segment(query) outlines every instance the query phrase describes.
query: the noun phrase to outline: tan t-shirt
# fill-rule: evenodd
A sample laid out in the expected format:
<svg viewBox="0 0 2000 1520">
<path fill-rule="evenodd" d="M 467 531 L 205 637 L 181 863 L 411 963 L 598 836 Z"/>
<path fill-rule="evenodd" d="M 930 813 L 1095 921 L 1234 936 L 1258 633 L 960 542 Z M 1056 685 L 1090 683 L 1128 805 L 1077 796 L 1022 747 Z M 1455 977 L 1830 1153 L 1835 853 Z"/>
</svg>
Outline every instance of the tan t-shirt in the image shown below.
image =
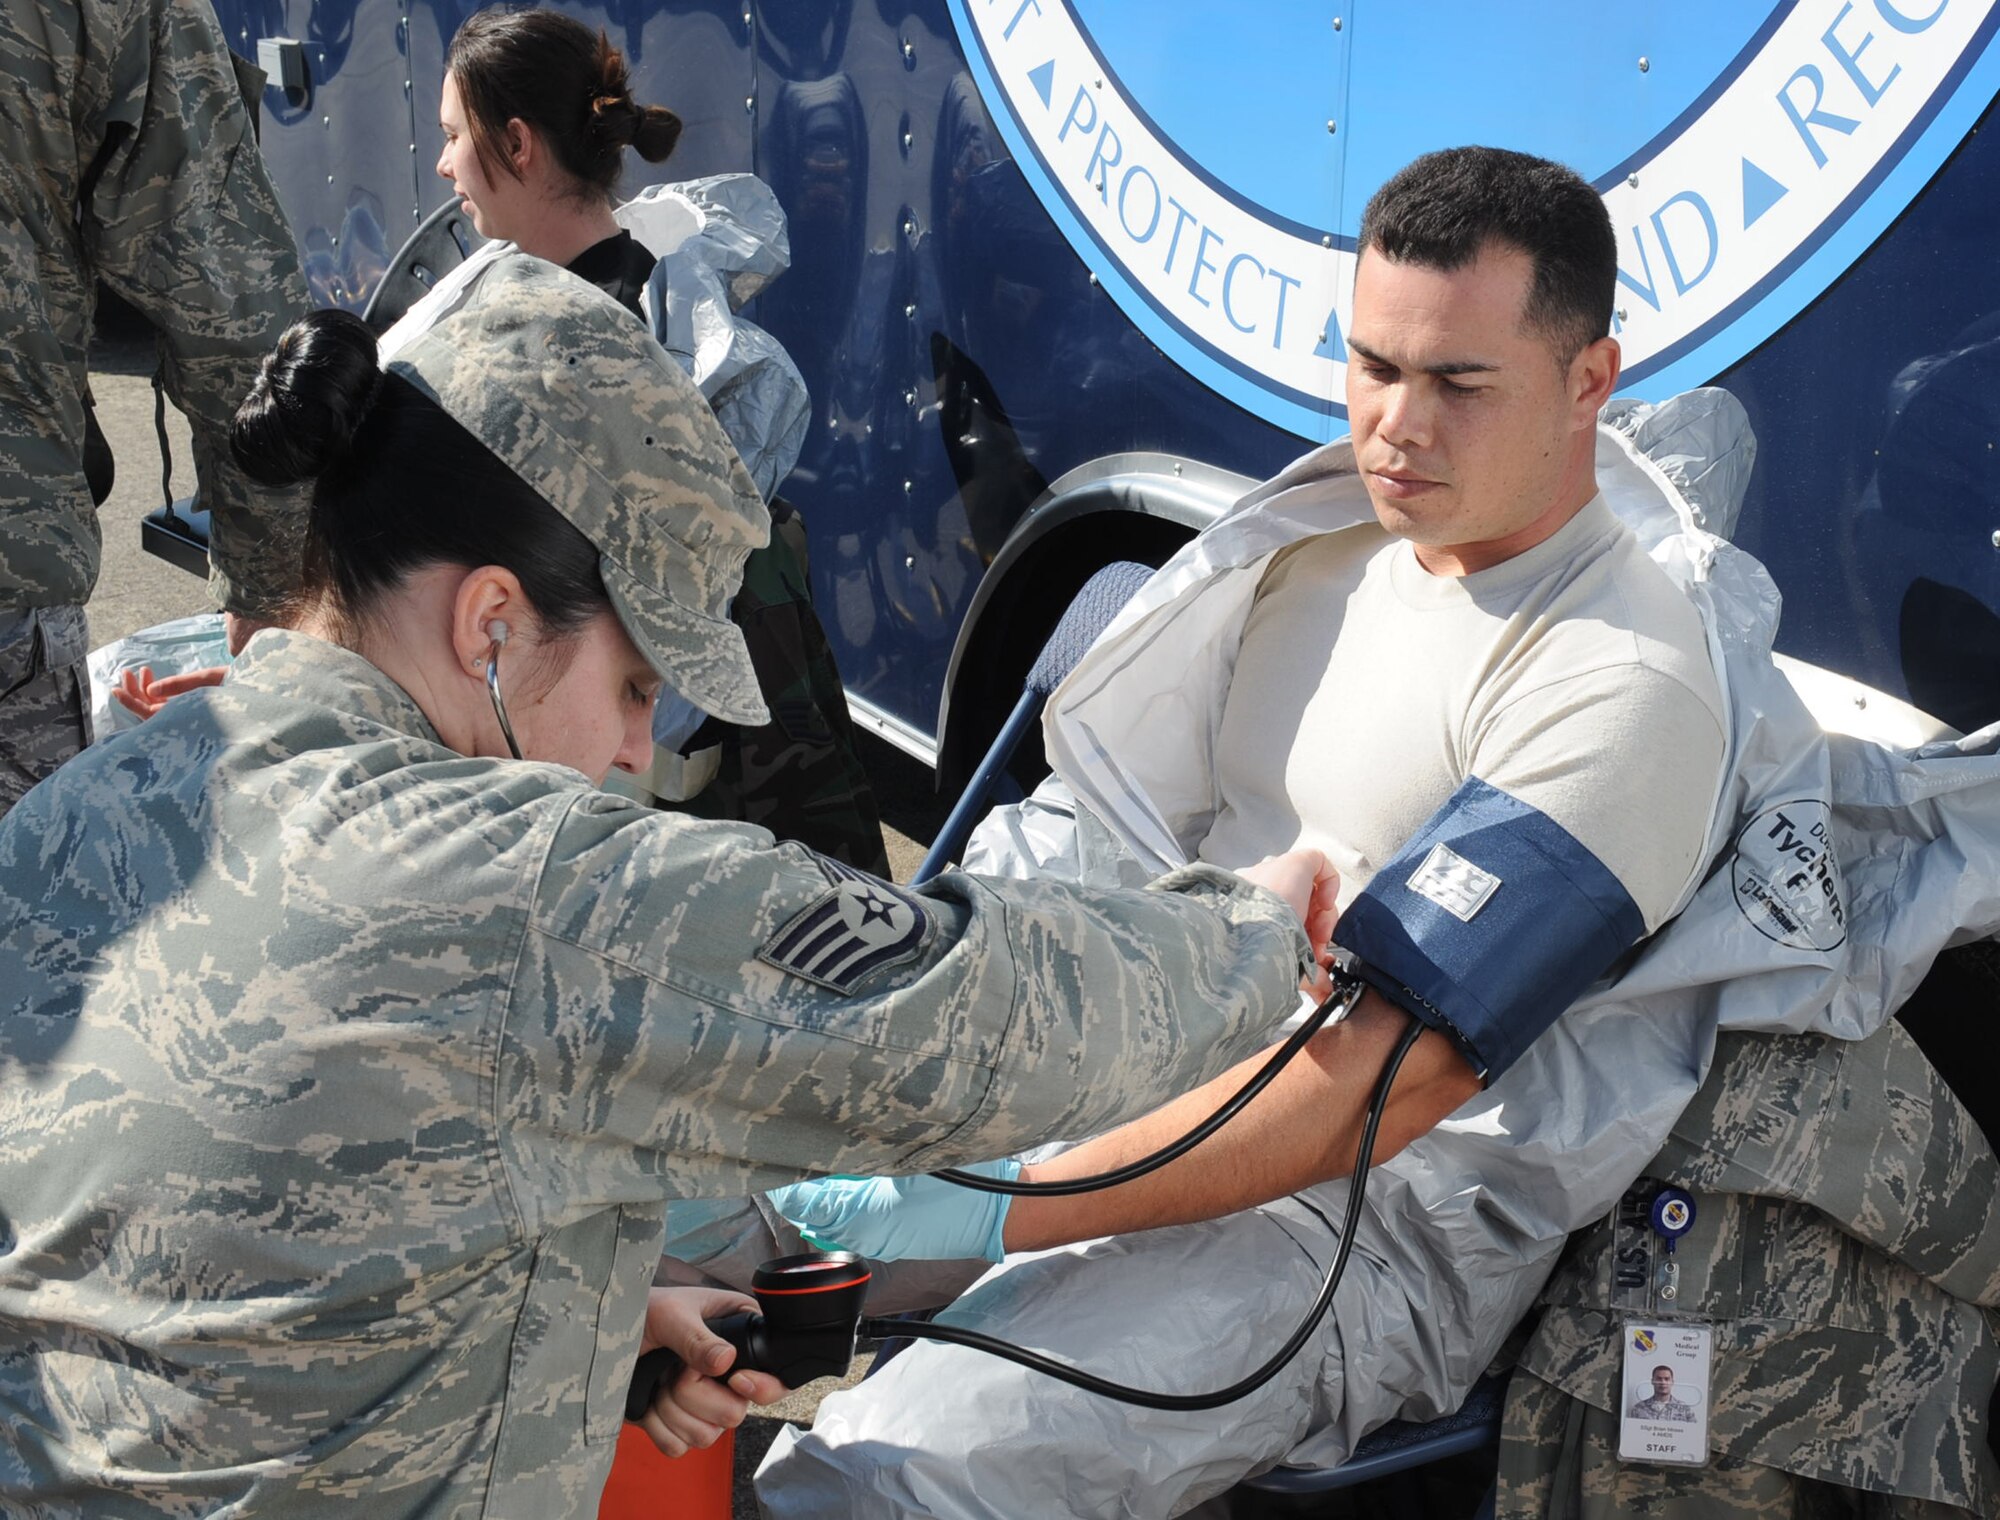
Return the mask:
<svg viewBox="0 0 2000 1520">
<path fill-rule="evenodd" d="M 1462 579 L 1430 575 L 1407 543 L 1369 526 L 1308 539 L 1274 556 L 1246 625 L 1216 744 L 1220 806 L 1199 857 L 1233 867 L 1303 843 L 1324 849 L 1342 874 L 1343 907 L 1468 777 L 1476 777 L 1539 810 L 1568 831 L 1621 881 L 1651 931 L 1670 911 L 1704 847 L 1725 749 L 1724 708 L 1698 613 L 1598 497 L 1548 540 L 1503 564 Z"/>
</svg>

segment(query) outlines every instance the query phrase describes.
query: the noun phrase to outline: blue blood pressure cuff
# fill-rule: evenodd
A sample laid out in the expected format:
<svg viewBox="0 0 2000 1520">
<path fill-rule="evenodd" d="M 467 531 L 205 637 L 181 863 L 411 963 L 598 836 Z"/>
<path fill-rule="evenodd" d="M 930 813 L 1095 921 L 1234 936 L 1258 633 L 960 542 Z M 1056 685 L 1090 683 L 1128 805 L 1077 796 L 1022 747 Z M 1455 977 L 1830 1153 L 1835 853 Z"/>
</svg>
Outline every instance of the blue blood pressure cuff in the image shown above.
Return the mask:
<svg viewBox="0 0 2000 1520">
<path fill-rule="evenodd" d="M 1589 850 L 1545 814 L 1480 780 L 1469 778 L 1352 902 L 1338 920 L 1333 942 L 1358 960 L 1354 972 L 1392 1002 L 1452 1038 L 1484 1082 L 1496 1078 L 1645 931 L 1642 915 L 1622 884 Z"/>
</svg>

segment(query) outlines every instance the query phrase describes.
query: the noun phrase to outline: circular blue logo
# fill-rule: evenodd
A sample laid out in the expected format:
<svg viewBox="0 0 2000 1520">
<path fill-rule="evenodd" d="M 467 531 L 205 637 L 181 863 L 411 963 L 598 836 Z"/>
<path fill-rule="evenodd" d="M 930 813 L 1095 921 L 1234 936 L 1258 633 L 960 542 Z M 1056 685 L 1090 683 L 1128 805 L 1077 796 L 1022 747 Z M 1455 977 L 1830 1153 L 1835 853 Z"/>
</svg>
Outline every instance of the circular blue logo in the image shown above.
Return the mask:
<svg viewBox="0 0 2000 1520">
<path fill-rule="evenodd" d="M 1695 1216 L 1695 1205 L 1691 1195 L 1678 1188 L 1669 1187 L 1661 1190 L 1654 1200 L 1651 1211 L 1652 1224 L 1655 1231 L 1670 1241 L 1676 1240 L 1692 1228 Z"/>
</svg>

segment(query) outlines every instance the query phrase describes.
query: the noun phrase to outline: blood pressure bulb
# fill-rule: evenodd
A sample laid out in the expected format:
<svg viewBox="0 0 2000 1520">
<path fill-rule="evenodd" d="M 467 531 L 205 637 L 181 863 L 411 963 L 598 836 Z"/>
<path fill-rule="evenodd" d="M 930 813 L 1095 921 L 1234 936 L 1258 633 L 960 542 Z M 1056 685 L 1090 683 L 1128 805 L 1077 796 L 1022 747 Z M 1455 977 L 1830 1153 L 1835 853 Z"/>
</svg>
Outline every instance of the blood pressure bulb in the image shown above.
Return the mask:
<svg viewBox="0 0 2000 1520">
<path fill-rule="evenodd" d="M 789 1389 L 821 1377 L 844 1377 L 852 1361 L 871 1266 L 864 1258 L 848 1252 L 813 1252 L 768 1261 L 753 1274 L 752 1289 L 762 1312 L 742 1312 L 708 1322 L 709 1329 L 732 1345 L 738 1354 L 728 1371 L 743 1369 L 773 1374 Z M 627 1400 L 626 1419 L 639 1420 L 652 1401 L 658 1384 L 673 1375 L 681 1363 L 671 1351 L 657 1350 L 640 1357 Z"/>
</svg>

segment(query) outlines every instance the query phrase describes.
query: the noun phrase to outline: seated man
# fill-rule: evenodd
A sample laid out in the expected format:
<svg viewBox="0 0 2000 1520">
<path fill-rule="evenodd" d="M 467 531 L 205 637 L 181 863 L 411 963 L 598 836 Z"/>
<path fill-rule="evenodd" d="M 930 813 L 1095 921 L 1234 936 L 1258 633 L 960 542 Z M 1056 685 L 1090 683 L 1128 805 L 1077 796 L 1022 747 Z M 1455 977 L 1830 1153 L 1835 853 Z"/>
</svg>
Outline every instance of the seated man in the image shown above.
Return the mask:
<svg viewBox="0 0 2000 1520">
<path fill-rule="evenodd" d="M 1261 1389 L 1219 1410 L 1183 1415 L 1113 1404 L 972 1352 L 920 1343 L 860 1389 L 827 1399 L 809 1436 L 779 1439 L 759 1481 L 769 1515 L 1174 1515 L 1284 1456 L 1336 1462 L 1376 1423 L 1452 1409 L 1533 1297 L 1569 1230 L 1606 1209 L 1656 1146 L 1699 1078 L 1701 1018 L 1692 1006 L 1646 1022 L 1617 1007 L 1577 1010 L 1531 1044 L 1495 1034 L 1494 1011 L 1535 1003 L 1545 1025 L 1686 901 L 1710 849 L 1727 744 L 1727 707 L 1696 595 L 1653 562 L 1626 519 L 1710 547 L 1664 482 L 1596 428 L 1619 371 L 1610 320 L 1616 247 L 1601 200 L 1569 170 L 1516 154 L 1465 148 L 1422 158 L 1387 183 L 1366 212 L 1348 343 L 1351 440 L 1318 451 L 1251 496 L 1157 577 L 1058 696 L 1049 719 L 1050 756 L 1078 799 L 1079 855 L 1103 834 L 1148 870 L 1189 855 L 1220 862 L 1305 840 L 1323 848 L 1343 873 L 1341 939 L 1372 986 L 1356 1016 L 1406 1009 L 1449 1032 L 1488 1090 L 1377 1172 L 1335 1310 L 1301 1353 Z M 948 1311 L 949 1319 L 1062 1355 L 1098 1375 L 1178 1393 L 1225 1385 L 1260 1363 L 1306 1310 L 1341 1233 L 1345 1187 L 1309 1186 L 1346 1171 L 1355 1147 L 1324 1122 L 1334 1058 L 1316 1045 L 1224 1131 L 1160 1173 L 1104 1193 L 1018 1200 L 996 1229 L 1013 1250 L 1208 1218 L 1009 1264 Z M 1146 1152 L 1217 1105 L 1213 1089 L 1038 1167 L 1030 1179 L 1077 1176 Z M 1660 1076 L 1628 1109 L 1604 1111 L 1605 1069 L 1633 1063 Z M 862 1251 L 866 1222 L 816 1216 L 809 1197 L 786 1205 Z"/>
</svg>

